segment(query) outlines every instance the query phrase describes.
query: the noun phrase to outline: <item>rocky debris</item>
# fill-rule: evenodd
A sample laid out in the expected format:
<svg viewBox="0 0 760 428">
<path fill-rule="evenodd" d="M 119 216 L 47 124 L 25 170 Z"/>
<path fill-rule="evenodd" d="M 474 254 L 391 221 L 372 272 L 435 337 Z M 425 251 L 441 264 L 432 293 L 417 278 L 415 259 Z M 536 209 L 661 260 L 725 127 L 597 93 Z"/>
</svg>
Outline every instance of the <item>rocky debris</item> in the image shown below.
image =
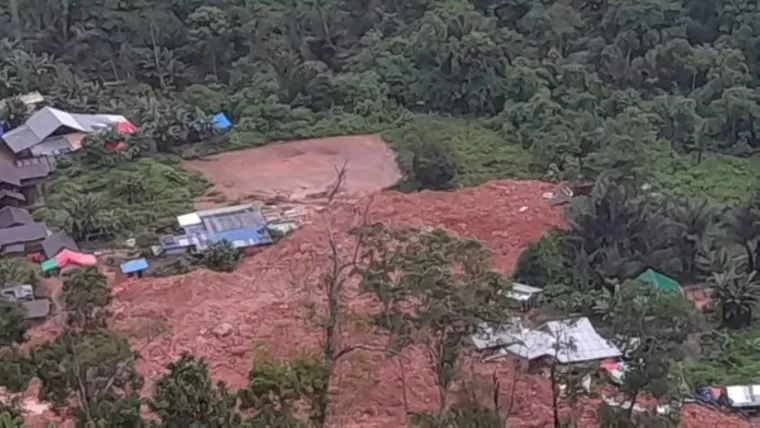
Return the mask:
<svg viewBox="0 0 760 428">
<path fill-rule="evenodd" d="M 222 323 L 213 328 L 212 333 L 215 337 L 220 339 L 231 335 L 235 330 L 235 329 L 231 324 L 227 323 Z"/>
<path fill-rule="evenodd" d="M 138 323 L 148 313 L 162 313 L 171 327 L 170 333 L 148 342 L 135 338 L 134 345 L 143 348 L 140 369 L 149 384 L 165 371 L 164 366 L 183 351 L 190 351 L 207 360 L 214 376 L 236 389 L 245 385 L 256 347 L 262 344 L 274 357 L 289 358 L 303 351 L 314 351 L 319 344 L 320 334 L 306 308 L 308 304 L 324 302 L 317 283 L 322 268 L 327 265 L 327 230 L 321 215 L 315 214 L 307 224 L 278 243 L 244 259 L 233 274 L 225 274 L 202 270 L 168 278 L 148 278 L 135 280 L 117 296 L 114 306 L 124 310 L 116 324 Z M 371 203 L 367 218 L 397 226 L 438 227 L 457 235 L 476 237 L 492 251 L 492 266 L 505 273 L 512 270 L 522 248 L 550 228 L 562 225 L 561 208 L 553 206 L 542 198 L 543 193 L 557 190 L 555 185 L 533 181 L 503 180 L 477 187 L 451 192 L 422 192 L 411 194 L 384 192 L 357 202 L 336 207 L 334 233 L 343 257 L 350 257 L 353 241 L 347 232 L 360 220 L 366 204 Z M 381 353 L 356 352 L 338 362 L 333 390 L 339 410 L 331 418 L 332 426 L 371 427 L 396 427 L 405 425 L 406 411 L 436 409 L 437 395 L 434 378 L 426 355 L 419 348 L 407 348 L 403 359 L 389 358 Z M 543 427 L 552 425 L 551 389 L 547 378 L 514 371 L 508 361 L 484 364 L 466 357 L 461 365 L 489 378 L 495 371 L 500 383 L 500 403 L 511 406 L 510 427 Z M 740 418 L 697 406 L 684 406 L 682 426 L 693 427 L 721 426 L 744 427 Z M 357 344 L 381 348 L 385 345 L 385 336 L 371 331 L 346 328 L 343 334 L 344 345 Z M 585 399 L 576 407 L 580 427 L 598 427 L 595 417 L 598 400 Z M 352 308 L 358 315 L 373 308 L 375 303 L 360 295 L 355 282 L 348 282 L 346 292 Z"/>
</svg>

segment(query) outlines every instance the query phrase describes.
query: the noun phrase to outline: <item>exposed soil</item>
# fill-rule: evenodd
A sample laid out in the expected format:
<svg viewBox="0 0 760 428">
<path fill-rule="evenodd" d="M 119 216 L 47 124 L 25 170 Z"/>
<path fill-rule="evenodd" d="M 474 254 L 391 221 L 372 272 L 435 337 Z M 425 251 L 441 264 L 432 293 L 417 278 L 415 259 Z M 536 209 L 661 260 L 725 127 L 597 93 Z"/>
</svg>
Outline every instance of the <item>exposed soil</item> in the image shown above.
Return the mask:
<svg viewBox="0 0 760 428">
<path fill-rule="evenodd" d="M 282 241 L 244 260 L 236 272 L 228 274 L 199 271 L 173 278 L 132 280 L 120 285 L 114 306 L 116 328 L 128 331 L 155 331 L 154 324 L 166 325 L 171 331 L 153 340 L 137 337 L 133 340 L 145 359 L 139 367 L 150 383 L 163 373 L 163 366 L 186 350 L 207 358 L 214 376 L 236 387 L 244 385 L 258 344 L 276 356 L 287 357 L 316 346 L 319 337 L 307 315 L 306 303 L 321 301 L 316 282 L 320 268 L 326 264 L 326 229 L 320 215 L 315 214 L 308 225 Z M 492 250 L 494 268 L 506 272 L 513 268 L 521 248 L 551 227 L 562 224 L 559 208 L 549 206 L 541 197 L 544 192 L 554 190 L 554 186 L 538 182 L 505 180 L 453 193 L 424 192 L 408 195 L 385 191 L 373 198 L 368 218 L 398 225 L 441 227 L 456 234 L 476 237 Z M 434 381 L 425 356 L 420 349 L 408 349 L 401 360 L 370 352 L 358 352 L 341 361 L 332 387 L 336 403 L 330 426 L 373 427 L 396 427 L 405 425 L 406 410 L 434 409 L 437 405 Z M 465 358 L 466 372 L 498 377 L 500 387 L 500 403 L 511 408 L 511 427 L 545 427 L 553 424 L 548 380 L 539 375 L 516 374 L 512 362 L 476 363 L 470 358 Z M 684 427 L 721 426 L 749 426 L 740 419 L 696 406 L 689 406 L 684 411 Z M 335 217 L 341 252 L 351 254 L 352 242 L 345 232 L 358 220 L 369 197 L 354 205 L 345 204 L 337 208 Z M 366 328 L 352 327 L 344 331 L 345 344 L 384 345 L 383 336 Z M 596 426 L 594 415 L 598 400 L 584 399 L 575 407 L 582 426 Z M 358 315 L 373 307 L 371 302 L 357 294 L 356 284 L 351 284 L 348 293 L 349 305 Z"/>
<path fill-rule="evenodd" d="M 392 154 L 378 136 L 354 136 L 286 143 L 219 155 L 208 160 L 187 162 L 188 167 L 202 172 L 215 183 L 214 196 L 203 198 L 199 208 L 237 201 L 264 200 L 307 206 L 305 226 L 280 242 L 244 259 L 234 273 L 224 274 L 203 270 L 168 278 L 133 279 L 114 285 L 113 328 L 132 337 L 133 346 L 141 352 L 140 372 L 146 376 L 146 394 L 164 370 L 164 365 L 187 350 L 208 360 L 212 375 L 236 388 L 243 386 L 259 345 L 277 357 L 285 358 L 314 349 L 321 340 L 307 309 L 309 303 L 324 303 L 317 284 L 320 272 L 327 264 L 327 229 L 324 214 L 324 194 L 335 181 L 335 170 L 348 161 L 347 179 L 334 212 L 334 232 L 342 255 L 349 258 L 354 243 L 347 231 L 361 219 L 365 207 L 371 202 L 367 219 L 398 225 L 444 228 L 451 233 L 480 239 L 491 251 L 493 268 L 509 273 L 523 247 L 550 228 L 561 224 L 561 209 L 542 200 L 542 193 L 558 190 L 552 185 L 534 181 L 495 181 L 482 186 L 449 193 L 431 192 L 408 194 L 387 191 L 368 196 L 395 183 L 400 176 Z M 437 408 L 437 393 L 428 361 L 421 349 L 408 348 L 402 358 L 389 358 L 377 352 L 356 352 L 341 360 L 331 389 L 335 396 L 329 425 L 337 427 L 404 427 L 407 411 Z M 481 363 L 467 356 L 463 362 L 463 379 L 498 378 L 500 406 L 511 409 L 510 427 L 545 427 L 553 425 L 549 380 L 539 375 L 529 375 L 515 368 L 514 360 Z M 352 310 L 343 333 L 344 345 L 383 346 L 385 338 L 362 322 L 362 314 L 375 307 L 372 301 L 358 294 L 355 281 L 347 285 L 346 305 Z M 741 427 L 750 426 L 739 418 L 695 405 L 683 409 L 684 427 Z M 594 415 L 599 399 L 583 399 L 574 407 L 581 427 L 597 426 Z M 37 332 L 44 337 L 46 329 Z"/>
<path fill-rule="evenodd" d="M 336 179 L 336 170 L 346 163 L 347 173 L 344 192 L 354 196 L 373 193 L 396 183 L 400 177 L 394 154 L 378 135 L 359 135 L 305 140 L 274 144 L 261 147 L 219 154 L 206 159 L 186 162 L 184 167 L 202 172 L 216 186 L 198 204 L 199 209 L 207 208 L 222 202 L 281 199 L 292 201 L 300 201 L 321 196 L 333 185 Z"/>
</svg>

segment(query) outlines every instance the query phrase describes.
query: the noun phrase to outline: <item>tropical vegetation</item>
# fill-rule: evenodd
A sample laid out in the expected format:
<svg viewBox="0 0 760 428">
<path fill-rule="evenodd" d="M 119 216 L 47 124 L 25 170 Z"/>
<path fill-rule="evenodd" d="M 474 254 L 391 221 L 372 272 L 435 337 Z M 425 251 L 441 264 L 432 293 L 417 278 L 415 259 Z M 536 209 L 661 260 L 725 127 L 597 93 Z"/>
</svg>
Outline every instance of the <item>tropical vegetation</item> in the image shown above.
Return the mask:
<svg viewBox="0 0 760 428">
<path fill-rule="evenodd" d="M 633 400 L 642 394 L 677 400 L 701 385 L 751 380 L 755 375 L 760 257 L 760 105 L 759 6 L 750 0 L 472 0 L 178 1 L 142 0 L 135 2 L 0 0 L 0 100 L 0 120 L 5 131 L 21 125 L 30 113 L 17 96 L 39 90 L 50 105 L 71 111 L 121 113 L 137 124 L 138 132 L 130 137 L 107 132 L 87 136 L 79 153 L 60 160 L 44 205 L 33 213 L 85 243 L 96 244 L 172 231 L 173 221 L 208 184 L 179 166 L 179 160 L 286 139 L 380 131 L 396 151 L 404 175 L 399 190 L 451 189 L 506 177 L 596 182 L 590 194 L 573 198 L 566 210 L 567 227 L 545 235 L 522 254 L 513 279 L 544 288 L 548 304 L 540 310 L 554 315 L 585 314 L 623 346 L 642 338 L 627 350 L 634 358 L 620 392 Z M 337 360 L 364 347 L 341 343 L 340 330 L 350 311 L 343 285 L 354 279 L 385 309 L 371 322 L 389 332 L 388 358 L 413 343 L 427 349 L 439 389 L 439 409 L 412 418 L 420 426 L 504 426 L 498 403 L 486 406 L 466 394 L 454 404 L 445 395 L 462 371 L 458 362 L 467 336 L 496 313 L 508 315 L 498 292 L 508 289 L 505 279 L 487 269 L 487 252 L 476 242 L 433 231 L 392 230 L 366 224 L 354 233 L 357 257 L 344 263 L 333 240 L 326 274 L 318 282 L 328 305 L 314 317 L 323 337 L 319 352 L 283 362 L 261 353 L 241 392 L 210 382 L 206 361 L 188 354 L 171 363 L 147 403 L 161 426 L 325 426 L 329 417 L 329 385 Z M 60 408 L 74 409 L 79 426 L 142 426 L 140 392 L 143 380 L 136 368 L 137 355 L 126 339 L 108 329 L 108 282 L 91 269 L 65 277 L 63 300 L 66 327 L 55 339 L 16 353 L 27 328 L 20 306 L 0 302 L 0 340 L 4 346 L 1 381 L 19 391 L 33 374 L 41 380 L 40 394 Z M 680 295 L 663 293 L 634 278 L 651 268 L 678 280 L 684 287 L 707 290 L 712 300 L 700 314 Z M 233 270 L 240 254 L 221 243 L 199 259 L 220 270 Z M 227 133 L 213 127 L 210 115 L 222 111 L 235 123 Z M 555 426 L 559 426 L 556 369 L 551 366 Z M 0 416 L 4 425 L 18 426 L 14 408 Z M 632 408 L 611 426 L 633 426 Z M 104 149 L 113 143 L 125 147 L 118 152 Z"/>
</svg>

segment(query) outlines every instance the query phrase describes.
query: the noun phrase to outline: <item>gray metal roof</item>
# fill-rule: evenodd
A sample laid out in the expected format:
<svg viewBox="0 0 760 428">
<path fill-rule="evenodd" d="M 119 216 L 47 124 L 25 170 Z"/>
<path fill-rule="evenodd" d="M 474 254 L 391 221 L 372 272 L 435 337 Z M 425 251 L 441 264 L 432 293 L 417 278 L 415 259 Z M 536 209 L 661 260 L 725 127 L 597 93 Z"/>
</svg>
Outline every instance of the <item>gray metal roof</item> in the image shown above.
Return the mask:
<svg viewBox="0 0 760 428">
<path fill-rule="evenodd" d="M 473 343 L 480 349 L 497 347 L 502 348 L 509 353 L 531 360 L 543 357 L 555 357 L 561 364 L 576 363 L 618 357 L 622 354 L 616 347 L 597 333 L 587 318 L 580 318 L 573 320 L 551 321 L 534 330 L 520 328 L 519 332 L 511 331 L 499 332 L 489 331 L 487 327 L 482 328 L 483 332 L 472 337 Z"/>
<path fill-rule="evenodd" d="M 22 194 L 18 192 L 7 190 L 0 190 L 0 199 L 3 199 L 7 197 L 10 198 L 17 200 L 21 202 L 25 202 L 26 200 L 25 196 Z"/>
<path fill-rule="evenodd" d="M 12 301 L 25 300 L 32 300 L 34 297 L 34 290 L 32 285 L 26 284 L 22 284 L 4 288 L 0 290 L 0 294 L 7 299 Z"/>
<path fill-rule="evenodd" d="M 26 309 L 26 317 L 29 319 L 45 318 L 50 312 L 51 308 L 51 304 L 50 300 L 46 298 L 38 299 L 35 298 L 34 288 L 30 285 L 25 284 L 21 285 L 17 285 L 0 290 L 0 296 L 10 301 L 20 303 Z"/>
<path fill-rule="evenodd" d="M 2 138 L 13 152 L 17 153 L 36 145 L 62 128 L 66 128 L 74 132 L 78 131 L 85 132 L 85 129 L 76 120 L 71 114 L 51 107 L 45 107 L 36 112 L 28 119 L 26 123 L 4 134 Z"/>
<path fill-rule="evenodd" d="M 37 319 L 44 318 L 50 313 L 51 309 L 51 303 L 49 299 L 35 299 L 37 300 L 25 301 L 19 301 L 25 307 L 26 311 L 26 317 L 29 319 Z"/>
<path fill-rule="evenodd" d="M 2 137 L 8 146 L 15 154 L 41 143 L 46 139 L 64 130 L 64 134 L 79 132 L 91 132 L 105 128 L 114 123 L 128 120 L 124 116 L 101 114 L 73 114 L 50 107 L 45 107 L 31 115 L 25 124 L 5 133 Z"/>
<path fill-rule="evenodd" d="M 47 258 L 55 257 L 62 249 L 70 249 L 75 251 L 79 251 L 79 247 L 72 237 L 63 232 L 56 232 L 46 238 L 42 243 L 43 250 Z"/>
<path fill-rule="evenodd" d="M 32 217 L 28 211 L 22 208 L 12 207 L 9 206 L 0 208 L 0 229 L 34 223 Z"/>
<path fill-rule="evenodd" d="M 52 171 L 48 164 L 33 164 L 21 166 L 9 163 L 0 162 L 0 182 L 4 182 L 13 186 L 20 187 L 24 184 L 22 181 L 47 177 Z"/>
<path fill-rule="evenodd" d="M 200 211 L 184 215 L 178 217 L 178 221 L 186 234 L 192 234 L 205 233 L 214 234 L 229 231 L 254 227 L 258 227 L 266 225 L 266 221 L 260 210 L 248 204 L 229 207 L 225 207 L 209 210 Z"/>
<path fill-rule="evenodd" d="M 43 156 L 38 156 L 16 160 L 16 166 L 22 167 L 32 165 L 41 164 L 45 166 L 51 172 L 55 170 L 56 161 L 54 155 L 47 155 Z"/>
<path fill-rule="evenodd" d="M 0 229 L 0 246 L 5 247 L 10 245 L 35 241 L 45 239 L 50 233 L 45 223 L 36 222 L 20 226 Z"/>
<path fill-rule="evenodd" d="M 21 180 L 23 186 L 23 181 L 28 180 L 42 178 L 47 177 L 52 171 L 49 165 L 45 163 L 36 163 L 20 166 L 16 166 L 15 172 Z"/>
</svg>

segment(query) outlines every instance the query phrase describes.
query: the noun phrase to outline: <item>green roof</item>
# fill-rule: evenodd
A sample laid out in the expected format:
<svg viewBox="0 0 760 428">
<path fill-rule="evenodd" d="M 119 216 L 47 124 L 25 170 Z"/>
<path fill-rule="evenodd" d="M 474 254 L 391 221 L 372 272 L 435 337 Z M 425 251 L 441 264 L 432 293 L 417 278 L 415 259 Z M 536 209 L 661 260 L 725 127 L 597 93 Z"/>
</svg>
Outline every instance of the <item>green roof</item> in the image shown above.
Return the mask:
<svg viewBox="0 0 760 428">
<path fill-rule="evenodd" d="M 648 282 L 658 289 L 662 291 L 682 292 L 681 287 L 677 281 L 652 269 L 648 269 L 636 278 L 640 281 Z"/>
<path fill-rule="evenodd" d="M 41 263 L 41 268 L 43 272 L 46 272 L 53 269 L 58 267 L 55 259 L 51 258 Z"/>
</svg>

